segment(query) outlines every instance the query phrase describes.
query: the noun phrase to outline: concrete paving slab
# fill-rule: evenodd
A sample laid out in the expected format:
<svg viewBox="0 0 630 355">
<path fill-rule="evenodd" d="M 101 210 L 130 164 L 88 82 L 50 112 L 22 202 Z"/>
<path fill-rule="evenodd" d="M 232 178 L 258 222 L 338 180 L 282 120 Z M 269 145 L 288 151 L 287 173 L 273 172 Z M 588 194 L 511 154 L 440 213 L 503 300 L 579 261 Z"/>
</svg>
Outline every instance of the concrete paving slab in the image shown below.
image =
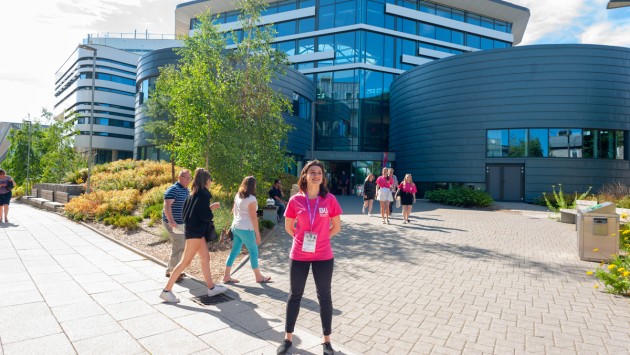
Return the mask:
<svg viewBox="0 0 630 355">
<path fill-rule="evenodd" d="M 136 339 L 140 339 L 146 337 L 164 333 L 179 328 L 179 326 L 172 320 L 168 317 L 160 313 L 154 313 L 121 321 L 120 325 Z"/>
<path fill-rule="evenodd" d="M 254 336 L 246 330 L 238 325 L 235 325 L 231 327 L 222 329 L 206 334 L 200 336 L 199 338 L 215 349 L 224 354 L 228 354 L 232 353 L 237 354 L 242 354 L 263 348 L 269 345 L 266 341 Z"/>
<path fill-rule="evenodd" d="M 140 343 L 133 338 L 130 334 L 124 331 L 107 334 L 75 342 L 73 344 L 78 354 L 101 354 L 105 355 L 116 354 L 143 354 L 147 353 Z"/>
<path fill-rule="evenodd" d="M 229 320 L 223 318 L 202 310 L 202 311 L 192 314 L 172 319 L 189 332 L 197 336 L 209 333 L 236 325 Z"/>
<path fill-rule="evenodd" d="M 2 346 L 4 352 L 0 350 L 0 354 L 15 355 L 41 354 L 45 352 L 49 354 L 74 354 L 76 353 L 71 343 L 65 335 L 64 333 L 60 333 L 23 341 L 14 343 L 6 344 Z"/>
<path fill-rule="evenodd" d="M 209 346 L 198 338 L 184 329 L 179 328 L 174 330 L 140 339 L 139 341 L 149 353 L 157 355 L 160 354 L 168 355 L 177 353 L 180 354 L 188 354 L 193 353 L 207 349 Z"/>
<path fill-rule="evenodd" d="M 105 305 L 103 307 L 111 317 L 118 321 L 133 318 L 150 314 L 158 312 L 155 309 L 145 302 L 141 300 L 135 300 L 137 301 L 132 301 L 113 304 Z"/>
<path fill-rule="evenodd" d="M 93 300 L 90 299 L 84 302 L 61 306 L 56 307 L 52 307 L 51 310 L 54 315 L 59 322 L 63 322 L 75 320 L 105 314 L 105 309 Z"/>
<path fill-rule="evenodd" d="M 69 339 L 74 342 L 81 340 L 112 333 L 119 332 L 123 330 L 117 322 L 108 314 L 103 314 L 62 322 L 60 323 Z"/>
</svg>

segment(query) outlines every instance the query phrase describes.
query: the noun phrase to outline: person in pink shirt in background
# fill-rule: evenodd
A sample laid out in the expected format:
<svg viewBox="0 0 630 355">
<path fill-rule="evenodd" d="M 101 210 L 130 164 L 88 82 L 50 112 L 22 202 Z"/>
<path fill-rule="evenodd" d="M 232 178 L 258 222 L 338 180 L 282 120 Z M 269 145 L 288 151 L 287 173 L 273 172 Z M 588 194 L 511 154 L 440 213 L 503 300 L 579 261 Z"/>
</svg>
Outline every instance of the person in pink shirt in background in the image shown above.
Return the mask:
<svg viewBox="0 0 630 355">
<path fill-rule="evenodd" d="M 307 163 L 302 170 L 298 182 L 300 192 L 290 198 L 285 213 L 285 231 L 294 238 L 290 254 L 290 290 L 286 310 L 285 339 L 277 350 L 277 354 L 287 354 L 292 344 L 292 337 L 299 312 L 300 305 L 311 266 L 320 307 L 320 316 L 323 332 L 323 354 L 327 355 L 334 354 L 330 337 L 332 330 L 332 317 L 333 309 L 331 292 L 334 258 L 330 240 L 335 235 L 341 231 L 341 218 L 342 210 L 337 200 L 328 190 L 324 166 L 320 161 L 315 160 Z"/>
<path fill-rule="evenodd" d="M 383 220 L 382 224 L 389 223 L 389 214 L 390 216 L 389 204 L 393 201 L 393 197 L 391 191 L 392 178 L 389 176 L 389 172 L 388 168 L 383 168 L 381 176 L 377 178 L 376 182 L 377 188 L 376 198 L 380 204 L 381 216 Z"/>
<path fill-rule="evenodd" d="M 413 183 L 411 174 L 406 174 L 404 179 L 402 183 L 398 187 L 398 194 L 401 198 L 402 211 L 404 222 L 402 223 L 406 224 L 410 223 L 409 218 L 412 208 L 413 203 L 415 203 L 416 199 L 415 194 L 417 193 L 417 189 L 414 183 Z"/>
</svg>

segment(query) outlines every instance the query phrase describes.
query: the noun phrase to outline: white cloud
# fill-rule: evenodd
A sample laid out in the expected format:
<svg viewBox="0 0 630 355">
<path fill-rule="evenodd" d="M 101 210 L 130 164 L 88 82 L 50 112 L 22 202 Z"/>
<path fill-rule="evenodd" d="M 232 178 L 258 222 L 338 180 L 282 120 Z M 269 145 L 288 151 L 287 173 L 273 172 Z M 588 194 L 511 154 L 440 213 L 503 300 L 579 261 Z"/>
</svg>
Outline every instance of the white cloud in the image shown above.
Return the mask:
<svg viewBox="0 0 630 355">
<path fill-rule="evenodd" d="M 609 22 L 603 22 L 592 25 L 586 28 L 583 33 L 580 34 L 579 38 L 581 43 L 597 44 L 601 44 L 630 47 L 630 23 L 620 25 Z"/>
<path fill-rule="evenodd" d="M 535 43 L 541 39 L 552 35 L 556 37 L 561 36 L 565 36 L 567 28 L 573 26 L 578 18 L 584 13 L 586 0 L 555 0 L 551 1 L 529 0 L 509 0 L 507 1 L 530 9 L 530 19 L 523 38 L 521 45 L 531 44 Z"/>
</svg>

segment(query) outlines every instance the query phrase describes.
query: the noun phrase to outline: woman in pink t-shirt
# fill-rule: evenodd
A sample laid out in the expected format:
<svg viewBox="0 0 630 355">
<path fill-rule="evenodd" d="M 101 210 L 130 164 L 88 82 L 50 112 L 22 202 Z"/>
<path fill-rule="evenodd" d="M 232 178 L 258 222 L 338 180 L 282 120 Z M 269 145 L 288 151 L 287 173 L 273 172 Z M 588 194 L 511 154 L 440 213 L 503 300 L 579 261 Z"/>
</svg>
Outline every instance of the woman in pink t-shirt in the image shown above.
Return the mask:
<svg viewBox="0 0 630 355">
<path fill-rule="evenodd" d="M 391 185 L 393 181 L 389 174 L 388 168 L 382 168 L 382 174 L 376 181 L 377 189 L 376 198 L 380 204 L 381 216 L 383 220 L 382 224 L 389 223 L 389 205 L 393 200 L 391 189 Z"/>
<path fill-rule="evenodd" d="M 401 197 L 402 211 L 404 222 L 402 223 L 406 224 L 410 223 L 409 218 L 412 208 L 413 203 L 415 203 L 416 199 L 415 195 L 417 192 L 416 186 L 413 182 L 411 174 L 406 174 L 403 182 L 399 184 L 398 191 L 398 195 Z"/>
<path fill-rule="evenodd" d="M 298 182 L 300 192 L 290 198 L 285 213 L 285 228 L 288 234 L 294 238 L 290 255 L 290 289 L 286 312 L 285 339 L 277 350 L 277 354 L 287 354 L 289 349 L 292 345 L 292 337 L 299 312 L 301 300 L 311 266 L 320 307 L 320 315 L 323 332 L 323 354 L 334 354 L 330 341 L 330 336 L 332 329 L 332 307 L 331 288 L 334 260 L 330 239 L 341 230 L 340 217 L 342 210 L 335 197 L 328 192 L 327 181 L 323 164 L 316 160 L 307 163 L 302 170 Z"/>
</svg>

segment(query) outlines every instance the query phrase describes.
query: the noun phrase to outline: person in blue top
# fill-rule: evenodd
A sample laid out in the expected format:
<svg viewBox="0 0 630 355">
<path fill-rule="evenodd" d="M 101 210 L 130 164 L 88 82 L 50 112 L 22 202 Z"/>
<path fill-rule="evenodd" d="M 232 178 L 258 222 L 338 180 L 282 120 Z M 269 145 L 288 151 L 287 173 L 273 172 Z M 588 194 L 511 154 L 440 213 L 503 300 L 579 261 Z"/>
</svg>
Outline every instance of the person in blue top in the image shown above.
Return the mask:
<svg viewBox="0 0 630 355">
<path fill-rule="evenodd" d="M 189 194 L 188 186 L 192 178 L 191 171 L 184 169 L 178 173 L 178 181 L 168 187 L 164 194 L 164 204 L 162 216 L 162 221 L 163 225 L 168 232 L 172 248 L 168 264 L 166 270 L 166 277 L 170 277 L 172 271 L 181 259 L 185 245 L 185 240 L 183 227 L 184 223 L 182 215 L 183 206 Z M 185 275 L 183 272 L 178 278 L 176 282 L 181 281 Z"/>
<path fill-rule="evenodd" d="M 15 183 L 11 177 L 7 175 L 5 170 L 0 169 L 0 223 L 9 223 L 8 217 L 9 207 L 10 200 L 12 196 L 12 188 L 14 187 Z"/>
</svg>

